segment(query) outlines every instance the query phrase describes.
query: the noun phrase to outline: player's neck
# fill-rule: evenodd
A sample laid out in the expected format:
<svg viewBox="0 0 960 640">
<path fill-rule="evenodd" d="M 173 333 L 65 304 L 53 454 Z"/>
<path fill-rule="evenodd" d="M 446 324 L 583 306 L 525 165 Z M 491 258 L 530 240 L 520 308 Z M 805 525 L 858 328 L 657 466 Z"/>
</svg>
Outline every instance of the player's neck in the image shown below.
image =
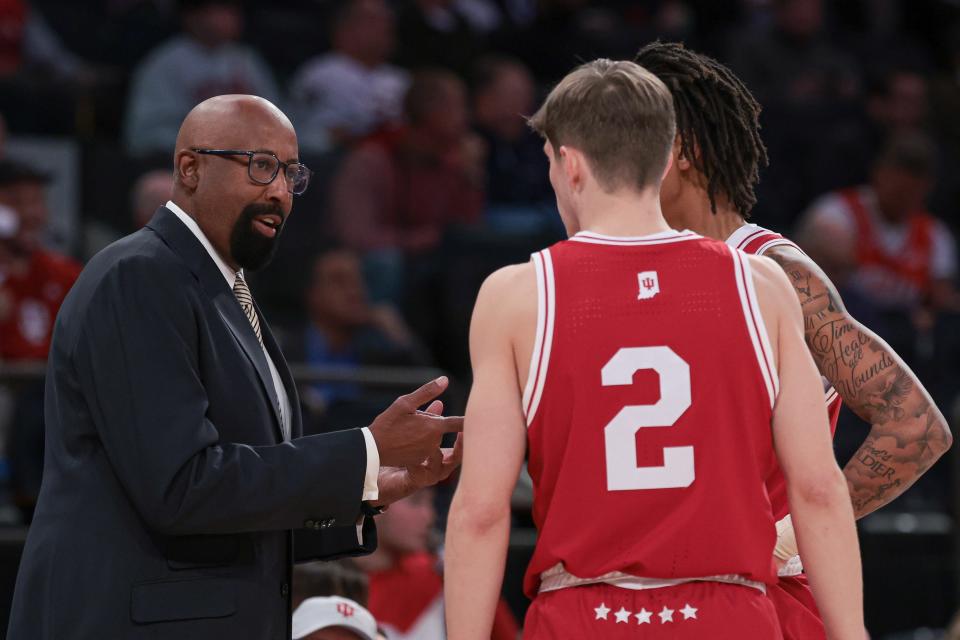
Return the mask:
<svg viewBox="0 0 960 640">
<path fill-rule="evenodd" d="M 709 199 L 705 197 L 692 202 L 686 209 L 689 213 L 686 219 L 688 229 L 702 236 L 718 240 L 724 241 L 735 231 L 747 223 L 739 212 L 731 207 L 728 203 L 721 199 L 716 202 L 716 213 L 712 211 Z"/>
<path fill-rule="evenodd" d="M 582 208 L 578 216 L 579 228 L 575 231 L 588 231 L 597 234 L 618 237 L 637 237 L 650 235 L 670 230 L 661 211 L 658 192 L 652 189 L 647 189 L 640 193 L 620 191 L 611 194 L 600 191 L 595 192 Z"/>
</svg>

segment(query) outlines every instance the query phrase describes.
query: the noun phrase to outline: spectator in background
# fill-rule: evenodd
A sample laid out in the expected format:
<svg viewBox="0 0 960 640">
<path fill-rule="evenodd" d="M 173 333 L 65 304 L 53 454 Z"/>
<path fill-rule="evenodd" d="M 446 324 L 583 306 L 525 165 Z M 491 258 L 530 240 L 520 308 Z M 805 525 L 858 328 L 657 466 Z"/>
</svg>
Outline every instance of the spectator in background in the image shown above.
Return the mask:
<svg viewBox="0 0 960 640">
<path fill-rule="evenodd" d="M 752 36 L 740 34 L 730 44 L 731 65 L 763 106 L 785 104 L 801 107 L 831 103 L 856 98 L 859 80 L 855 62 L 850 56 L 833 46 L 825 37 L 824 22 L 824 9 L 822 0 L 775 0 L 774 24 L 772 30 Z"/>
<path fill-rule="evenodd" d="M 858 119 L 854 135 L 839 148 L 831 164 L 833 170 L 846 179 L 844 185 L 869 179 L 873 162 L 892 135 L 899 133 L 926 130 L 929 113 L 927 80 L 919 70 L 910 67 L 888 66 L 874 70 L 868 75 L 863 115 Z"/>
<path fill-rule="evenodd" d="M 434 550 L 436 543 L 433 527 L 436 517 L 433 488 L 420 491 L 390 506 L 389 510 L 378 518 L 378 548 L 372 555 L 355 559 L 356 563 L 368 573 L 370 581 L 369 608 L 392 640 L 442 640 L 446 638 L 443 603 L 443 577 L 442 560 Z M 515 640 L 518 635 L 517 622 L 502 599 L 498 605 L 491 640 Z"/>
<path fill-rule="evenodd" d="M 320 561 L 294 565 L 291 589 L 291 605 L 294 610 L 306 599 L 315 597 L 340 596 L 354 601 L 363 606 L 367 606 L 369 585 L 367 576 L 349 557 L 333 561 Z"/>
<path fill-rule="evenodd" d="M 800 235 L 806 245 L 821 256 L 829 255 L 828 263 L 852 270 L 849 285 L 878 309 L 895 334 L 884 335 L 898 351 L 912 352 L 914 327 L 920 321 L 914 312 L 922 307 L 953 312 L 960 310 L 960 300 L 952 282 L 958 272 L 955 240 L 945 225 L 927 212 L 925 203 L 935 180 L 935 146 L 927 136 L 919 133 L 896 134 L 877 157 L 869 184 L 829 193 L 814 202 L 801 220 Z"/>
<path fill-rule="evenodd" d="M 0 5 L 0 77 L 8 77 L 27 72 L 42 76 L 52 76 L 57 81 L 69 80 L 80 82 L 91 78 L 92 71 L 82 59 L 66 48 L 38 11 L 25 0 L 4 0 Z"/>
<path fill-rule="evenodd" d="M 86 220 L 84 227 L 84 255 L 88 259 L 113 242 L 119 239 L 125 234 L 141 228 L 150 220 L 160 206 L 164 205 L 170 199 L 173 186 L 173 175 L 169 169 L 157 169 L 147 171 L 137 178 L 130 190 L 129 211 L 129 218 L 121 220 L 114 225 L 102 220 Z"/>
<path fill-rule="evenodd" d="M 398 53 L 398 63 L 412 69 L 440 65 L 466 78 L 482 48 L 481 41 L 467 17 L 472 11 L 463 11 L 455 0 L 403 0 L 398 11 L 398 30 L 400 47 Z"/>
<path fill-rule="evenodd" d="M 409 85 L 409 78 L 406 72 L 387 63 L 394 49 L 394 18 L 390 8 L 384 0 L 347 0 L 335 15 L 332 26 L 332 51 L 307 62 L 293 78 L 290 93 L 291 107 L 301 149 L 317 152 L 323 151 L 331 146 L 351 142 L 384 126 L 398 123 L 402 116 L 403 97 Z"/>
<path fill-rule="evenodd" d="M 379 136 L 362 144 L 347 157 L 332 186 L 331 215 L 335 236 L 348 246 L 360 251 L 398 250 L 405 253 L 421 253 L 437 247 L 445 228 L 456 223 L 471 223 L 478 220 L 483 205 L 484 153 L 482 141 L 469 131 L 466 91 L 460 79 L 446 71 L 425 71 L 415 75 L 403 103 L 408 126 L 396 132 Z"/>
<path fill-rule="evenodd" d="M 859 70 L 853 57 L 830 42 L 825 29 L 824 4 L 822 0 L 773 0 L 773 22 L 771 28 L 757 32 L 739 32 L 728 44 L 731 65 L 763 106 L 762 121 L 765 141 L 772 161 L 758 187 L 757 217 L 769 226 L 787 228 L 793 225 L 796 214 L 818 194 L 849 182 L 836 180 L 838 171 L 834 166 L 840 153 L 836 150 L 856 132 L 858 115 L 856 108 L 860 85 Z M 790 158 L 789 162 L 780 162 L 779 158 Z"/>
<path fill-rule="evenodd" d="M 369 611 L 355 601 L 337 596 L 315 597 L 305 600 L 292 614 L 292 640 L 377 640 L 378 636 L 376 621 Z"/>
<path fill-rule="evenodd" d="M 174 37 L 149 54 L 134 72 L 124 127 L 124 137 L 128 151 L 134 155 L 167 154 L 171 152 L 180 124 L 190 109 L 207 98 L 223 94 L 254 94 L 272 101 L 277 101 L 277 90 L 267 64 L 255 50 L 238 43 L 244 28 L 244 17 L 241 5 L 237 0 L 181 0 L 182 33 Z"/>
<path fill-rule="evenodd" d="M 365 365 L 421 365 L 427 363 L 428 358 L 398 313 L 391 306 L 371 304 L 363 277 L 360 260 L 351 250 L 340 247 L 330 247 L 321 251 L 315 259 L 305 301 L 309 322 L 299 335 L 289 341 L 285 348 L 291 359 L 312 365 L 331 365 L 349 368 Z M 376 416 L 378 406 L 382 406 L 383 398 L 367 393 L 357 384 L 329 382 L 304 388 L 303 399 L 315 420 L 321 420 L 313 431 L 324 431 L 322 425 L 362 423 Z"/>
<path fill-rule="evenodd" d="M 54 322 L 60 305 L 79 274 L 81 267 L 70 258 L 45 249 L 43 243 L 48 217 L 45 195 L 46 175 L 26 165 L 9 160 L 0 160 L 0 205 L 10 208 L 5 217 L 15 216 L 6 222 L 0 264 L 0 360 L 9 363 L 44 363 L 48 355 Z M 11 465 L 11 484 L 16 504 L 20 509 L 26 522 L 30 521 L 39 491 L 43 460 L 43 382 L 23 382 L 16 390 L 16 399 L 11 431 L 7 435 L 7 451 Z"/>
<path fill-rule="evenodd" d="M 139 229 L 146 225 L 156 212 L 159 207 L 163 206 L 171 197 L 173 186 L 173 176 L 171 171 L 167 169 L 158 169 L 146 172 L 137 179 L 131 191 L 131 203 L 133 230 Z"/>
<path fill-rule="evenodd" d="M 486 191 L 488 220 L 515 217 L 534 217 L 542 222 L 544 205 L 552 205 L 554 198 L 548 175 L 548 165 L 540 138 L 529 129 L 524 116 L 532 114 L 535 88 L 533 78 L 525 65 L 516 59 L 492 56 L 481 59 L 477 66 L 473 103 L 474 107 L 475 129 L 484 141 L 487 149 L 486 176 Z"/>
</svg>

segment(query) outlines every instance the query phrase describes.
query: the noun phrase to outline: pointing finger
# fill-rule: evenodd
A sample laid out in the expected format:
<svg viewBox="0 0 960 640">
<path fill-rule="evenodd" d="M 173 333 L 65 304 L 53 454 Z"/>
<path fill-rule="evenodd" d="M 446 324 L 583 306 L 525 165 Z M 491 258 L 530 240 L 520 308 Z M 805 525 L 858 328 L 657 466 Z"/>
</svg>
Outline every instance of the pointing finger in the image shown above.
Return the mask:
<svg viewBox="0 0 960 640">
<path fill-rule="evenodd" d="M 442 376 L 425 384 L 411 393 L 401 396 L 397 399 L 397 403 L 407 410 L 412 411 L 432 400 L 445 391 L 449 382 L 447 376 Z"/>
</svg>

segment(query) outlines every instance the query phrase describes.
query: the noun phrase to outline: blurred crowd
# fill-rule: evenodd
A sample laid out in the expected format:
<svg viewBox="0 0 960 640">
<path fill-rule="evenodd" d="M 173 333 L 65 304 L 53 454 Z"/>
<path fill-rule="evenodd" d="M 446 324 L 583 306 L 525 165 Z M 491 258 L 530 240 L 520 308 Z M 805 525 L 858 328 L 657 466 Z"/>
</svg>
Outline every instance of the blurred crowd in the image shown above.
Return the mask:
<svg viewBox="0 0 960 640">
<path fill-rule="evenodd" d="M 486 274 L 562 237 L 541 143 L 524 122 L 553 82 L 579 62 L 597 57 L 629 58 L 652 39 L 680 40 L 729 64 L 763 104 L 762 125 L 771 163 L 762 173 L 753 221 L 793 236 L 836 282 L 849 309 L 902 353 L 949 415 L 960 390 L 956 235 L 960 222 L 960 7 L 949 0 L 664 0 L 592 2 L 581 0 L 293 0 L 270 2 L 215 0 L 0 0 L 0 362 L 7 374 L 0 405 L 2 435 L 0 521 L 28 523 L 39 486 L 43 443 L 42 380 L 9 372 L 45 360 L 56 310 L 85 260 L 111 241 L 144 225 L 170 195 L 172 147 L 182 118 L 200 100 L 223 93 L 253 93 L 273 100 L 290 116 L 298 132 L 301 158 L 314 172 L 311 188 L 296 201 L 274 264 L 251 277 L 253 292 L 293 362 L 351 369 L 366 366 L 439 366 L 457 380 L 448 408 L 460 410 L 469 376 L 467 329 L 475 295 Z M 316 432 L 364 424 L 392 396 L 353 381 L 302 381 L 308 429 Z M 381 553 L 365 562 L 370 591 L 351 595 L 395 631 L 421 622 L 389 618 L 391 604 L 377 594 L 403 583 L 403 572 L 435 573 L 442 562 L 431 544 L 391 554 L 386 515 Z M 948 512 L 952 507 L 946 465 L 941 465 L 893 508 Z M 838 436 L 838 455 L 853 452 L 866 431 L 848 414 Z M 74 176 L 68 180 L 43 154 L 47 140 L 68 147 Z M 447 490 L 416 499 L 440 506 L 423 530 L 432 527 Z M 320 618 L 343 603 L 319 600 L 311 606 Z M 433 605 L 432 593 L 408 594 L 423 612 Z M 410 505 L 396 505 L 389 518 L 401 518 Z M 530 523 L 519 498 L 517 523 Z"/>
</svg>

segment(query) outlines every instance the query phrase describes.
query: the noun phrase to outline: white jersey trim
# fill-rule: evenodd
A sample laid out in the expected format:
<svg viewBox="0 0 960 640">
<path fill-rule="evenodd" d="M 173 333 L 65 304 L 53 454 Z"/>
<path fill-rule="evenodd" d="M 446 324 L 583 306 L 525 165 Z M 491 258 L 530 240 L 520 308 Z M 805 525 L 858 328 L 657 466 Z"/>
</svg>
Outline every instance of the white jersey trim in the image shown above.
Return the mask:
<svg viewBox="0 0 960 640">
<path fill-rule="evenodd" d="M 734 231 L 726 240 L 726 244 L 736 249 L 742 250 L 748 243 L 759 235 L 770 231 L 755 224 L 750 223 L 746 223 Z"/>
<path fill-rule="evenodd" d="M 840 396 L 833 386 L 830 386 L 825 392 L 825 402 L 828 407 Z"/>
<path fill-rule="evenodd" d="M 785 246 L 793 248 L 803 253 L 799 246 L 793 242 L 785 238 L 775 238 L 761 245 L 756 252 L 756 255 L 764 255 L 769 250 L 778 246 Z"/>
<path fill-rule="evenodd" d="M 663 244 L 698 239 L 702 237 L 690 231 L 679 231 L 669 230 L 662 232 L 645 236 L 629 237 L 625 236 L 609 236 L 586 231 L 582 231 L 569 238 L 570 241 L 592 244 L 619 246 L 646 246 Z"/>
<path fill-rule="evenodd" d="M 566 571 L 563 563 L 558 563 L 540 575 L 539 593 L 592 584 L 606 584 L 617 587 L 632 590 L 643 590 L 669 587 L 692 582 L 715 582 L 739 585 L 754 588 L 766 594 L 766 585 L 761 582 L 750 580 L 738 574 L 733 574 L 685 578 L 648 578 L 615 571 L 593 578 L 581 578 Z"/>
<path fill-rule="evenodd" d="M 746 223 L 734 231 L 725 241 L 727 245 L 739 250 L 744 250 L 747 245 L 765 233 L 780 235 L 769 229 L 750 223 Z M 780 236 L 769 240 L 760 246 L 754 254 L 757 255 L 763 255 L 769 250 L 778 246 L 788 246 L 803 252 L 797 244 L 784 237 Z"/>
<path fill-rule="evenodd" d="M 752 271 L 745 254 L 739 250 L 731 249 L 734 265 L 737 288 L 746 324 L 757 359 L 759 368 L 769 396 L 771 409 L 774 407 L 779 391 L 779 379 L 766 327 L 761 314 L 752 276 Z"/>
<path fill-rule="evenodd" d="M 534 265 L 537 281 L 537 296 L 538 306 L 536 335 L 529 366 L 528 376 L 523 395 L 523 407 L 528 428 L 532 422 L 539 406 L 545 384 L 552 346 L 555 316 L 555 287 L 553 266 L 549 248 L 533 254 L 531 258 Z"/>
</svg>

